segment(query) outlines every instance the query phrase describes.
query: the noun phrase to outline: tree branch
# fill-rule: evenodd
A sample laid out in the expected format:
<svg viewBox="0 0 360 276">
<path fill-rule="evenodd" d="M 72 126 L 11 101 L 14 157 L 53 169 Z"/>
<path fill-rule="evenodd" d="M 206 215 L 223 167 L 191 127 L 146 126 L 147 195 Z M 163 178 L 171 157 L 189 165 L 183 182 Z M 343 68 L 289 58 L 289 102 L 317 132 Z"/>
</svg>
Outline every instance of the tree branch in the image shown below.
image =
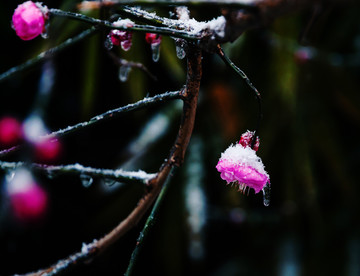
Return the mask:
<svg viewBox="0 0 360 276">
<path fill-rule="evenodd" d="M 196 46 L 191 46 L 187 54 L 188 60 L 188 69 L 186 85 L 185 89 L 182 91 L 183 107 L 182 117 L 177 137 L 173 146 L 170 152 L 169 158 L 164 162 L 156 176 L 148 181 L 148 189 L 131 213 L 110 232 L 99 240 L 95 240 L 88 245 L 84 244 L 81 251 L 70 256 L 45 269 L 26 275 L 53 275 L 67 270 L 77 264 L 82 263 L 102 253 L 111 245 L 131 229 L 139 222 L 158 196 L 165 182 L 168 178 L 173 167 L 181 165 L 191 136 L 194 124 L 201 77 L 202 73 L 201 66 L 201 52 Z"/>
</svg>

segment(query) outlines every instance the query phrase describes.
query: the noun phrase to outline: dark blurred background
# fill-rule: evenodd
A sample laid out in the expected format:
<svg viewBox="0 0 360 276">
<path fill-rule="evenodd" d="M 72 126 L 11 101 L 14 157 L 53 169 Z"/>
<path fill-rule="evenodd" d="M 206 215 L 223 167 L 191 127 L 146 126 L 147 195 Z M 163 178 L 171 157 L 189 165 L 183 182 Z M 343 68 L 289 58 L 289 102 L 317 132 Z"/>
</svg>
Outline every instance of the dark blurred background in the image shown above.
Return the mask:
<svg viewBox="0 0 360 276">
<path fill-rule="evenodd" d="M 259 131 L 261 144 L 258 152 L 271 178 L 272 190 L 270 207 L 262 206 L 262 194 L 243 195 L 222 181 L 215 167 L 222 152 L 248 129 L 254 129 L 257 121 L 257 103 L 252 92 L 236 74 L 215 55 L 204 53 L 201 91 L 194 133 L 183 165 L 173 178 L 153 229 L 145 242 L 134 271 L 135 275 L 295 275 L 360 275 L 360 245 L 357 171 L 359 167 L 360 147 L 358 143 L 360 126 L 360 25 L 358 4 L 323 7 L 310 25 L 315 8 L 279 18 L 266 27 L 246 32 L 232 44 L 223 45 L 224 50 L 237 65 L 243 69 L 261 93 L 264 114 Z M 39 107 L 38 93 L 41 88 L 40 78 L 51 69 L 50 92 L 47 102 L 40 104 L 43 119 L 50 132 L 87 120 L 100 113 L 156 94 L 180 89 L 185 82 L 186 62 L 177 58 L 174 41 L 170 38 L 163 38 L 159 63 L 152 62 L 150 46 L 145 43 L 143 34 L 134 33 L 132 49 L 127 53 L 119 49 L 111 50 L 119 57 L 142 63 L 158 78 L 156 82 L 140 69 L 132 69 L 126 82 L 121 82 L 118 77 L 119 68 L 109 56 L 104 46 L 105 32 L 100 32 L 45 61 L 0 83 L 0 116 L 12 115 L 23 121 Z M 128 214 L 142 194 L 143 188 L 138 185 L 108 185 L 107 179 L 95 179 L 90 187 L 84 187 L 78 175 L 61 175 L 51 178 L 33 173 L 48 195 L 49 201 L 46 217 L 35 223 L 21 223 L 13 217 L 4 192 L 0 199 L 0 275 L 29 272 L 49 265 L 81 249 L 82 244 L 103 236 Z M 174 101 L 130 113 L 69 135 L 62 139 L 63 151 L 61 157 L 55 164 L 80 164 L 97 168 L 120 168 L 156 172 L 168 153 L 176 135 L 180 119 L 181 103 Z M 51 18 L 48 39 L 37 38 L 31 41 L 20 41 L 11 27 L 12 12 L 21 1 L 0 2 L 0 25 L 2 36 L 0 74 L 87 28 L 85 24 L 61 18 Z M 109 250 L 90 264 L 79 266 L 68 275 L 121 275 L 126 269 L 144 219 Z M 220 15 L 220 8 L 191 8 L 191 15 L 199 20 L 208 20 Z M 76 1 L 43 1 L 50 7 L 75 11 Z M 7 161 L 28 160 L 24 152 L 6 157 Z M 172 9 L 157 9 L 159 14 L 167 16 Z M 6 172 L 2 172 L 0 185 L 4 185 Z"/>
</svg>

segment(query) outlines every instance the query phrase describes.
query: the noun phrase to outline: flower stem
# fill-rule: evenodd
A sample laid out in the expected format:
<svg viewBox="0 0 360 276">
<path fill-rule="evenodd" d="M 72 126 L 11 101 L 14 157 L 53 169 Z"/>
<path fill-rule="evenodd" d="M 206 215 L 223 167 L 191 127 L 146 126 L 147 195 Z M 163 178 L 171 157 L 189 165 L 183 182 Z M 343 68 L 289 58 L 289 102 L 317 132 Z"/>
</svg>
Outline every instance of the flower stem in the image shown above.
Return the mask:
<svg viewBox="0 0 360 276">
<path fill-rule="evenodd" d="M 258 112 L 259 112 L 257 125 L 255 131 L 251 147 L 255 146 L 256 140 L 256 135 L 260 126 L 260 122 L 263 116 L 262 111 L 261 99 L 261 95 L 257 89 L 252 83 L 245 73 L 230 60 L 230 59 L 224 52 L 219 43 L 217 47 L 218 52 L 217 53 L 225 63 L 231 67 L 237 74 L 241 76 L 241 78 L 245 80 L 246 84 L 254 91 L 258 104 Z"/>
</svg>

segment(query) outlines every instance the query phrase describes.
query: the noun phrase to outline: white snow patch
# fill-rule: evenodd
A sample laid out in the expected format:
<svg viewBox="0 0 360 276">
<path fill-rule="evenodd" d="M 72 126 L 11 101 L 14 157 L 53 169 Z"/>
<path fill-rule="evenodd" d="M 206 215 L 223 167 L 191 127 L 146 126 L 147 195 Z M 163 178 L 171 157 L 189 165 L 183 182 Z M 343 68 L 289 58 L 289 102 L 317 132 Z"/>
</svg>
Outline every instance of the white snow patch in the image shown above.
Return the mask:
<svg viewBox="0 0 360 276">
<path fill-rule="evenodd" d="M 117 27 L 122 27 L 126 28 L 134 25 L 134 22 L 129 19 L 120 19 L 114 22 L 113 23 L 114 26 Z"/>
<path fill-rule="evenodd" d="M 235 164 L 239 165 L 243 165 L 250 166 L 257 170 L 260 173 L 265 175 L 269 177 L 268 173 L 265 170 L 265 168 L 260 157 L 257 156 L 255 151 L 249 147 L 244 148 L 241 144 L 236 144 L 229 147 L 222 153 L 221 158 L 223 160 L 227 160 Z"/>
</svg>

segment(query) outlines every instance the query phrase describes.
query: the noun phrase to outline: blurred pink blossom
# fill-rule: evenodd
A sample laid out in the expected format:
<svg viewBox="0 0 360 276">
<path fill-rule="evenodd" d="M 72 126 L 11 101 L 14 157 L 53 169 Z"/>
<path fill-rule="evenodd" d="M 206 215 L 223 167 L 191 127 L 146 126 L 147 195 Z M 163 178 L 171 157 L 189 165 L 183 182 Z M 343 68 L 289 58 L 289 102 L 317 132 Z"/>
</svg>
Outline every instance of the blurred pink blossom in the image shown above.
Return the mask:
<svg viewBox="0 0 360 276">
<path fill-rule="evenodd" d="M 62 146 L 59 140 L 58 140 L 43 139 L 39 141 L 34 143 L 35 155 L 37 160 L 42 161 L 48 162 L 51 161 L 55 161 L 60 155 L 62 150 Z"/>
<path fill-rule="evenodd" d="M 32 176 L 30 172 L 25 169 L 18 169 L 15 173 L 13 179 L 6 183 L 6 190 L 10 203 L 15 218 L 22 222 L 28 222 L 37 220 L 42 218 L 45 214 L 47 209 L 48 201 L 47 193 L 36 183 Z"/>
<path fill-rule="evenodd" d="M 3 117 L 0 121 L 0 147 L 8 147 L 16 145 L 23 137 L 23 133 L 21 123 L 16 119 L 12 117 Z"/>
</svg>

